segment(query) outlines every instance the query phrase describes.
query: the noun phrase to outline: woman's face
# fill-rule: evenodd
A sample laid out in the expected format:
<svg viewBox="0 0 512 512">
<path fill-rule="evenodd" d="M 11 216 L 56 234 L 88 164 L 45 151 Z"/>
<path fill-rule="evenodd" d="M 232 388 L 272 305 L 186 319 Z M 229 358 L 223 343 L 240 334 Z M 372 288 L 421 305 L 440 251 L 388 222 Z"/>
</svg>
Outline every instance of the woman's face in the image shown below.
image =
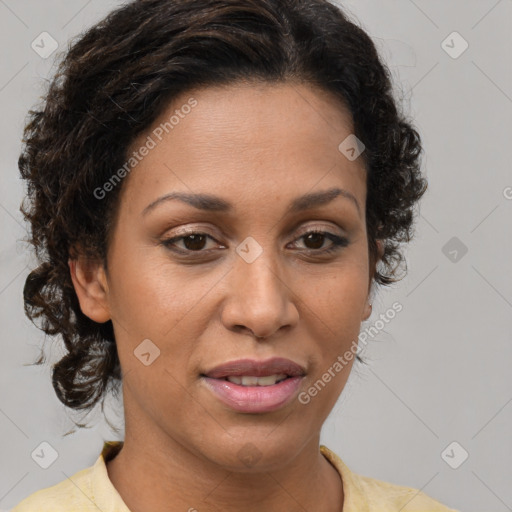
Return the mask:
<svg viewBox="0 0 512 512">
<path fill-rule="evenodd" d="M 317 443 L 320 429 L 347 381 L 353 359 L 338 359 L 355 346 L 361 321 L 369 315 L 368 293 L 374 269 L 369 264 L 365 221 L 366 175 L 361 158 L 349 159 L 337 148 L 352 132 L 351 117 L 332 97 L 307 85 L 238 85 L 201 89 L 180 96 L 133 145 L 130 151 L 138 151 L 137 161 L 124 183 L 105 275 L 99 266 L 86 294 L 74 281 L 84 313 L 100 323 L 112 318 L 123 375 L 127 439 L 137 436 L 148 445 L 177 444 L 193 454 L 231 470 L 274 469 L 293 459 L 309 443 Z M 183 199 L 161 199 L 171 193 L 183 195 Z M 291 361 L 271 366 L 273 357 Z M 240 379 L 244 376 L 267 376 L 262 380 Z"/>
</svg>

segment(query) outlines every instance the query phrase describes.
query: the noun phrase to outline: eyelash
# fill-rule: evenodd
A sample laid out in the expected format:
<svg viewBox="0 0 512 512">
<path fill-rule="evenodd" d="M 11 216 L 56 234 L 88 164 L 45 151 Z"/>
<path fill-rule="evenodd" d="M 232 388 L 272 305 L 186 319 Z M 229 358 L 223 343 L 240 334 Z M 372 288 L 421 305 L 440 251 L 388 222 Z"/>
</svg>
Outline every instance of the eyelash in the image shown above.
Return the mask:
<svg viewBox="0 0 512 512">
<path fill-rule="evenodd" d="M 317 234 L 322 235 L 332 241 L 332 245 L 326 249 L 306 249 L 306 252 L 324 255 L 330 254 L 338 251 L 342 248 L 349 246 L 349 240 L 345 237 L 341 237 L 327 231 L 317 230 L 314 229 L 306 232 L 295 240 L 299 240 L 311 234 Z M 177 242 L 193 235 L 198 235 L 205 236 L 217 242 L 211 235 L 201 232 L 190 232 L 179 236 L 162 240 L 161 244 L 170 250 L 182 254 L 189 254 L 194 253 L 198 254 L 203 253 L 207 253 L 212 250 L 200 250 L 196 251 L 185 249 L 180 249 L 171 247 Z"/>
</svg>

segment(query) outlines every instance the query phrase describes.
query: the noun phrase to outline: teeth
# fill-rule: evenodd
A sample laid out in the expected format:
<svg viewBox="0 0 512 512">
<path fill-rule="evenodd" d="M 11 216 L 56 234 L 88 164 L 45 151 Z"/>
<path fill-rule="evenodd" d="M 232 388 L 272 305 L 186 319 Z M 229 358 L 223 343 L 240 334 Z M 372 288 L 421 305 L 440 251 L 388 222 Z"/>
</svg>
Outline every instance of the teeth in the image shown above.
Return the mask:
<svg viewBox="0 0 512 512">
<path fill-rule="evenodd" d="M 227 377 L 227 380 L 233 383 L 244 386 L 268 386 L 276 384 L 276 382 L 280 381 L 286 378 L 286 374 L 279 374 L 277 375 L 272 375 L 263 377 L 249 376 L 233 376 Z"/>
<path fill-rule="evenodd" d="M 259 381 L 258 377 L 248 376 L 244 376 L 242 377 L 241 378 L 241 384 L 244 386 L 254 386 L 258 385 Z"/>
</svg>

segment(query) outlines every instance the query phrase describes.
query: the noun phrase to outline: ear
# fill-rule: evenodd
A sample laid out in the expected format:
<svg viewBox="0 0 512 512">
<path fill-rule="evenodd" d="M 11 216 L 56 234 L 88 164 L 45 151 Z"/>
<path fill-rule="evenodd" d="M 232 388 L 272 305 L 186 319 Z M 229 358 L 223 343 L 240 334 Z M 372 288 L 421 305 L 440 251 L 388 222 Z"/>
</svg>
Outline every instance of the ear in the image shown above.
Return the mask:
<svg viewBox="0 0 512 512">
<path fill-rule="evenodd" d="M 369 282 L 368 293 L 368 300 L 366 301 L 363 313 L 363 320 L 367 320 L 370 316 L 372 312 L 371 302 L 370 295 L 377 266 L 378 263 L 382 258 L 384 251 L 384 244 L 382 239 L 376 239 L 377 249 L 377 253 L 375 257 L 370 260 Z"/>
<path fill-rule="evenodd" d="M 81 255 L 74 258 L 70 258 L 68 261 L 72 281 L 83 313 L 92 320 L 98 323 L 103 323 L 107 321 L 111 318 L 108 302 L 108 287 L 105 270 L 103 266 L 99 261 L 88 259 Z"/>
</svg>

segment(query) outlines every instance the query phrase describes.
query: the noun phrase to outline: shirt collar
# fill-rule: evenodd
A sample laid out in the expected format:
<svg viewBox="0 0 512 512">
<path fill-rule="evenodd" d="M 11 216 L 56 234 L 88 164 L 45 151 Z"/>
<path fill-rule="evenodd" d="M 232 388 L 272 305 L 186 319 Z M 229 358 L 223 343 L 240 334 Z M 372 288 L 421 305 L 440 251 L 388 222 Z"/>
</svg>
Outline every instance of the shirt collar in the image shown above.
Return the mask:
<svg viewBox="0 0 512 512">
<path fill-rule="evenodd" d="M 117 490 L 109 479 L 106 463 L 115 456 L 119 452 L 123 445 L 123 441 L 105 441 L 103 447 L 102 452 L 93 466 L 91 474 L 91 482 L 92 498 L 100 510 L 119 512 L 130 512 Z"/>
<path fill-rule="evenodd" d="M 338 455 L 333 452 L 323 445 L 320 445 L 320 451 L 335 468 L 341 476 L 343 487 L 344 500 L 343 507 L 343 512 L 369 512 L 369 506 L 364 492 L 360 484 L 358 475 L 352 472 L 345 464 Z"/>
</svg>

